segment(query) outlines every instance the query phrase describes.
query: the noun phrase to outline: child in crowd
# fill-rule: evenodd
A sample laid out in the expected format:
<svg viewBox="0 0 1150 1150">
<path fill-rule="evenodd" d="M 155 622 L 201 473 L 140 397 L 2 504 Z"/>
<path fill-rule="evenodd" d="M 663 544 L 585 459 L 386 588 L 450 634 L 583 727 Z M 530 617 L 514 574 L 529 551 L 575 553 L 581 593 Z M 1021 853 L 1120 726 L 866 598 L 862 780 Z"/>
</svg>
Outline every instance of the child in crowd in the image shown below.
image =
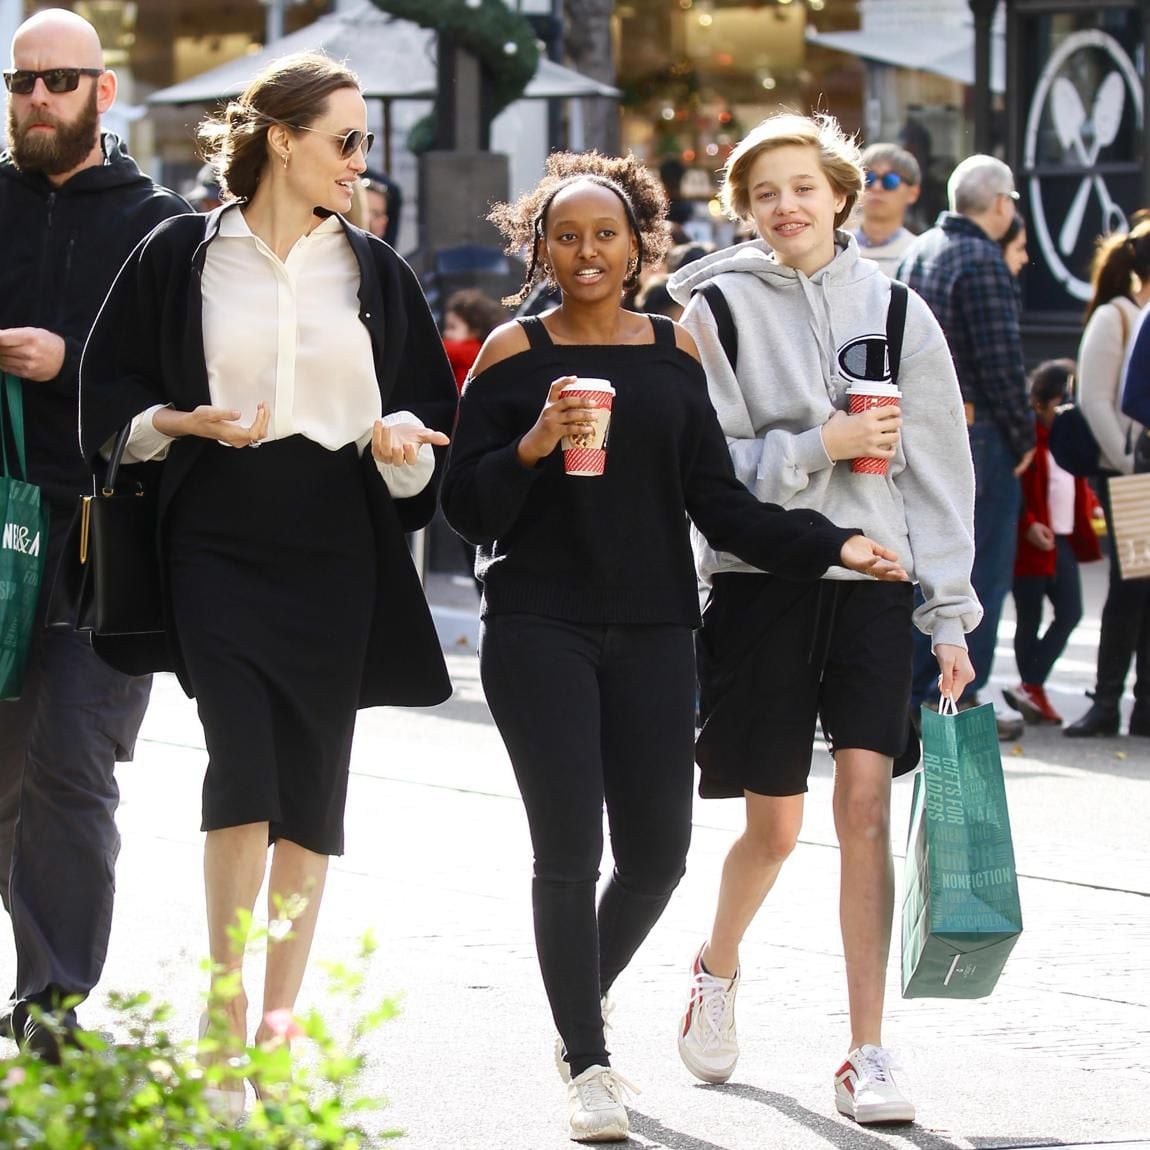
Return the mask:
<svg viewBox="0 0 1150 1150">
<path fill-rule="evenodd" d="M 1036 417 L 1037 445 L 1033 461 L 1022 475 L 1023 507 L 1019 522 L 1013 589 L 1016 613 L 1015 656 L 1022 682 L 1012 690 L 1003 690 L 1004 699 L 1029 722 L 1059 724 L 1063 721 L 1046 696 L 1045 681 L 1082 615 L 1082 590 L 1078 563 L 1101 559 L 1101 551 L 1093 525 L 1095 499 L 1085 478 L 1074 477 L 1058 465 L 1048 448 L 1049 430 L 1059 406 L 1069 401 L 1075 370 L 1074 360 L 1060 359 L 1042 362 L 1029 377 L 1029 396 Z M 1050 599 L 1054 614 L 1045 632 L 1040 636 L 1044 599 Z"/>
<path fill-rule="evenodd" d="M 445 310 L 443 328 L 443 341 L 455 376 L 457 388 L 461 390 L 467 374 L 477 357 L 483 342 L 494 328 L 508 319 L 508 313 L 501 304 L 478 289 L 464 289 L 454 293 L 448 298 Z"/>
</svg>

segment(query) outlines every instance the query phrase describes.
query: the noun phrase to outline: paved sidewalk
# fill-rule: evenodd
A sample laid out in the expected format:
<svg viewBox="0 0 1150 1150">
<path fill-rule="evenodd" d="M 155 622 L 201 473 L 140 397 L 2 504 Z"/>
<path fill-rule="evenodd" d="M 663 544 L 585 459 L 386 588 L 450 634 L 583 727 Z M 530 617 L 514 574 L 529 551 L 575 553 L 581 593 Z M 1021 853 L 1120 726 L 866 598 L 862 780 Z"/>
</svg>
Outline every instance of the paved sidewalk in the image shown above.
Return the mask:
<svg viewBox="0 0 1150 1150">
<path fill-rule="evenodd" d="M 817 754 L 802 842 L 745 943 L 738 1018 L 743 1057 L 730 1085 L 710 1088 L 694 1081 L 677 1060 L 674 1037 L 692 955 L 709 925 L 722 859 L 740 823 L 738 803 L 697 803 L 689 871 L 665 916 L 617 986 L 612 1038 L 613 1062 L 644 1090 L 632 1103 L 633 1147 L 699 1150 L 946 1148 L 1118 1145 L 1150 1147 L 1150 840 L 1146 828 L 1150 740 L 1097 740 L 1082 746 L 1049 729 L 1030 729 L 1018 747 L 1003 747 L 1026 927 L 994 995 L 976 1002 L 902 1001 L 893 961 L 887 1039 L 902 1057 L 919 1111 L 918 1125 L 863 1131 L 834 1112 L 830 1081 L 847 1039 L 841 950 L 836 917 L 838 855 L 830 818 L 831 763 L 824 751 Z M 320 963 L 350 958 L 364 929 L 372 929 L 381 944 L 369 977 L 368 1000 L 401 992 L 404 1011 L 372 1040 L 368 1084 L 391 1100 L 382 1120 L 405 1129 L 408 1150 L 546 1150 L 565 1146 L 564 1094 L 551 1062 L 553 1034 L 535 960 L 530 913 L 530 846 L 511 771 L 483 699 L 468 638 L 449 638 L 455 697 L 433 711 L 366 711 L 358 729 L 348 810 L 348 853 L 334 863 L 302 1006 L 320 1005 L 338 1029 L 353 1014 L 347 1003 L 327 1000 Z M 182 1031 L 191 1036 L 204 980 L 198 965 L 205 949 L 200 875 L 199 790 L 205 755 L 195 710 L 168 676 L 158 679 L 136 762 L 121 769 L 123 837 L 116 925 L 103 990 L 151 988 L 174 1004 Z M 1090 618 L 1055 674 L 1055 700 L 1073 717 L 1090 670 Z M 910 785 L 897 785 L 893 825 L 899 855 L 908 815 Z M 82 1015 L 90 1026 L 112 1021 L 99 994 Z M 0 979 L 13 977 L 9 940 L 0 937 Z M 249 994 L 258 1002 L 258 961 L 249 970 Z M 451 607 L 465 622 L 467 601 Z"/>
</svg>

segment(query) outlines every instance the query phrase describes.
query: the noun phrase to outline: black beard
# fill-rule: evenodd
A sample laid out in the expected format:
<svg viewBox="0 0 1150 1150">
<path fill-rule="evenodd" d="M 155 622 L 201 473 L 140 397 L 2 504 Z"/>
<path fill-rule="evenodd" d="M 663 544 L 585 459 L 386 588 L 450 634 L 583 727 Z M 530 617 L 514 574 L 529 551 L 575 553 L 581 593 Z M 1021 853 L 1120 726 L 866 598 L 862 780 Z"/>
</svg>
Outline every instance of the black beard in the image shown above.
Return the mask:
<svg viewBox="0 0 1150 1150">
<path fill-rule="evenodd" d="M 12 103 L 8 105 L 8 135 L 12 159 L 16 167 L 23 171 L 38 171 L 48 176 L 62 175 L 76 168 L 86 160 L 99 139 L 99 114 L 97 108 L 96 84 L 92 84 L 90 97 L 86 105 L 72 122 L 65 122 L 43 110 L 30 112 L 23 125 L 17 120 Z M 48 123 L 55 127 L 55 133 L 29 132 L 26 125 Z"/>
</svg>

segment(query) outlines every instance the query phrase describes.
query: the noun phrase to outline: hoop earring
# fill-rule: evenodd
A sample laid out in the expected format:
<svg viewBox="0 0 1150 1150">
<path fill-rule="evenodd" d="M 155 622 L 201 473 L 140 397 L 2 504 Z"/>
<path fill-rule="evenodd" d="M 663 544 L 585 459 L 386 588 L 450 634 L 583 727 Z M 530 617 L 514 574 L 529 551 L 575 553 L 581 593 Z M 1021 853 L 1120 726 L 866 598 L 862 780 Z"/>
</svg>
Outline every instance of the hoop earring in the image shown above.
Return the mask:
<svg viewBox="0 0 1150 1150">
<path fill-rule="evenodd" d="M 541 269 L 545 277 L 551 278 L 552 274 L 552 267 L 548 264 L 545 263 L 541 265 Z"/>
</svg>

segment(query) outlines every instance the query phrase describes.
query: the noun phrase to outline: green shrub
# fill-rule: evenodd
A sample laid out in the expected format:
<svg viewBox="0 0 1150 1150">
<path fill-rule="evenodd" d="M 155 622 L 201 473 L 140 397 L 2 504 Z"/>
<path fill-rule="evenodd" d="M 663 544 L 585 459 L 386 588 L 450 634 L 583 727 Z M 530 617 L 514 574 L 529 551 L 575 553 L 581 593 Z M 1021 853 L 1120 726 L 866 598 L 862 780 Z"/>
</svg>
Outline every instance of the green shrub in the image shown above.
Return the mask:
<svg viewBox="0 0 1150 1150">
<path fill-rule="evenodd" d="M 174 1042 L 167 1028 L 173 1012 L 146 994 L 131 995 L 109 995 L 121 1041 L 112 1043 L 92 1032 L 81 1032 L 79 1048 L 65 1045 L 58 1067 L 26 1053 L 0 1062 L 0 1147 L 4 1150 L 256 1150 L 367 1150 L 401 1133 L 367 1121 L 384 1103 L 361 1094 L 359 1082 L 365 1061 L 363 1041 L 398 1010 L 391 998 L 360 1016 L 342 1044 L 330 1031 L 319 1013 L 270 1020 L 278 1036 L 273 1043 L 237 1050 L 228 1058 L 227 1030 L 217 1017 L 198 1047 L 206 1066 L 197 1061 L 197 1044 Z M 249 1101 L 245 1120 L 237 1127 L 222 1126 L 206 1104 L 205 1088 L 254 1078 L 259 1080 L 265 1101 Z M 328 966 L 329 993 L 358 1001 L 363 992 L 364 971 L 374 947 L 370 937 L 364 940 L 357 969 Z M 296 1040 L 296 1059 L 289 1050 L 288 1040 Z"/>
</svg>

